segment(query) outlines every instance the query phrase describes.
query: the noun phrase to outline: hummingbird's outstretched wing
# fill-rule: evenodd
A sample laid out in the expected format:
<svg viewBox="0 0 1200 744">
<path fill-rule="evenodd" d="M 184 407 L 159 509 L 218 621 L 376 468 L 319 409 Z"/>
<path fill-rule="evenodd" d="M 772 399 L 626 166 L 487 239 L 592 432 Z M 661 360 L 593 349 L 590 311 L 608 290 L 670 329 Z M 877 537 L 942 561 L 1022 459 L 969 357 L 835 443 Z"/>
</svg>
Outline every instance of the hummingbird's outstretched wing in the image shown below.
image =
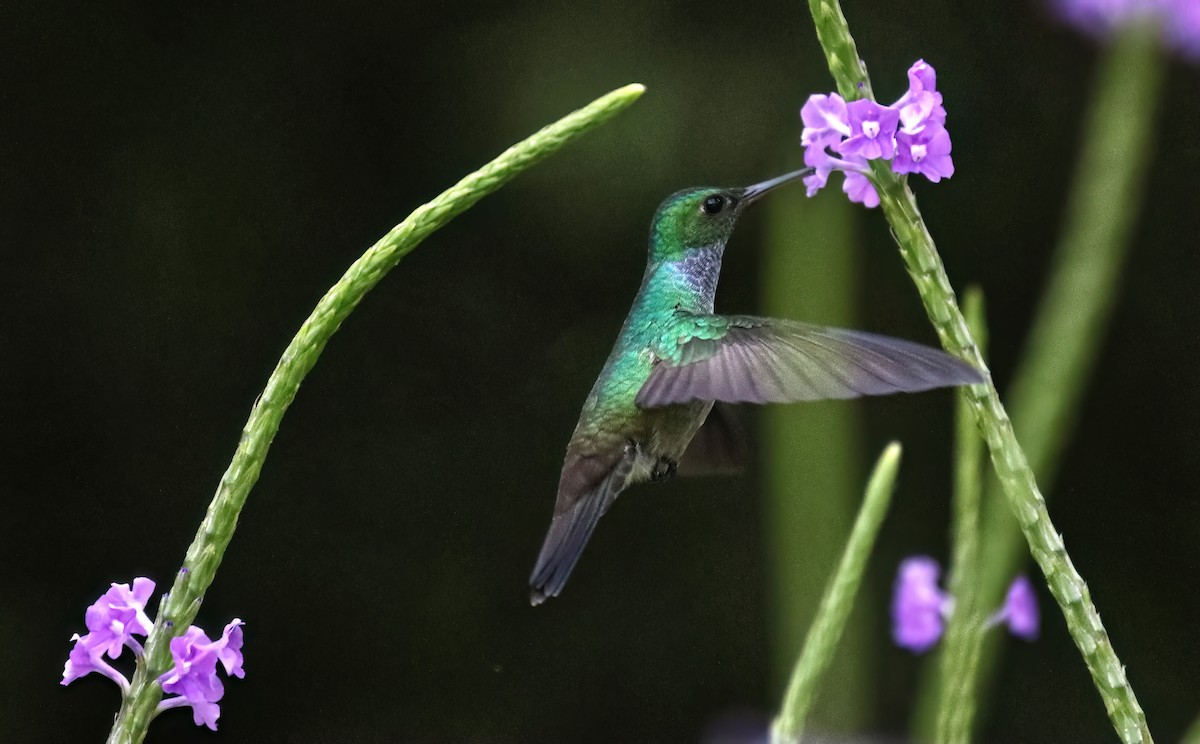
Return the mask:
<svg viewBox="0 0 1200 744">
<path fill-rule="evenodd" d="M 560 593 L 601 516 L 606 512 L 626 484 L 637 454 L 632 447 L 619 445 L 610 452 L 592 453 L 568 452 L 562 473 L 552 522 L 530 578 L 530 602 L 535 606 Z"/>
<path fill-rule="evenodd" d="M 933 388 L 984 382 L 980 372 L 965 362 L 940 350 L 899 339 L 863 332 L 823 327 L 786 320 L 745 316 L 694 315 L 682 317 L 677 347 L 660 358 L 635 399 L 644 409 L 701 400 L 759 403 L 833 399 L 927 390 Z"/>
</svg>

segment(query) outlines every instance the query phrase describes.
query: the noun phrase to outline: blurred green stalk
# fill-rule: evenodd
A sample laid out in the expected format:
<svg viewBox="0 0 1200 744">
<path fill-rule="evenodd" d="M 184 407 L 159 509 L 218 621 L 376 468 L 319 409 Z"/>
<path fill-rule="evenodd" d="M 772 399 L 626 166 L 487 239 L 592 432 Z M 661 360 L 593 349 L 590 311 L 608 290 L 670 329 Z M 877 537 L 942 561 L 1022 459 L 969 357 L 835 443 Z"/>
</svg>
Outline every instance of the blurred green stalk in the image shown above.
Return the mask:
<svg viewBox="0 0 1200 744">
<path fill-rule="evenodd" d="M 637 84 L 617 89 L 528 137 L 416 210 L 355 261 L 339 281 L 326 293 L 284 352 L 252 410 L 235 453 L 171 589 L 164 598 L 132 680 L 108 739 L 111 744 L 135 744 L 143 740 L 163 694 L 157 678 L 173 665 L 168 646 L 172 637 L 183 634 L 192 622 L 233 535 L 241 509 L 260 472 L 268 450 L 283 417 L 305 376 L 314 366 L 325 345 L 360 301 L 398 262 L 428 236 L 474 204 L 573 139 L 615 116 L 639 98 L 645 89 Z"/>
<path fill-rule="evenodd" d="M 843 537 L 849 533 L 860 493 L 860 427 L 856 408 L 838 401 L 802 405 L 765 407 L 762 412 L 762 443 L 766 502 L 764 511 L 770 579 L 771 628 L 775 679 L 779 690 L 785 685 L 817 608 L 820 592 L 841 551 Z M 765 314 L 852 327 L 856 292 L 854 223 L 850 203 L 823 195 L 810 200 L 797 191 L 779 195 L 767 205 L 766 251 L 763 278 Z M 853 732 L 864 723 L 868 701 L 872 700 L 868 616 L 860 610 L 850 620 L 836 678 L 827 680 L 815 718 L 823 730 Z"/>
<path fill-rule="evenodd" d="M 1181 744 L 1200 744 L 1200 718 L 1197 718 L 1184 734 L 1181 740 Z"/>
<path fill-rule="evenodd" d="M 877 462 L 867 485 L 864 499 L 840 560 L 826 587 L 816 616 L 810 628 L 787 690 L 781 710 L 772 727 L 772 744 L 791 744 L 799 742 L 804 731 L 807 715 L 830 667 L 854 602 L 867 562 L 872 552 L 879 530 L 890 504 L 901 456 L 901 446 L 895 441 L 887 446 Z M 797 542 L 805 541 L 811 529 L 792 535 Z"/>
<path fill-rule="evenodd" d="M 1135 220 L 1141 212 L 1147 170 L 1151 160 L 1155 117 L 1165 64 L 1152 28 L 1130 27 L 1116 39 L 1101 62 L 1083 132 L 1081 150 L 1069 197 L 1063 233 L 1053 258 L 1048 284 L 1008 396 L 1014 428 L 1019 431 L 1031 469 L 1046 489 L 1052 489 L 1063 447 L 1077 420 L 1079 408 L 1117 298 L 1121 271 L 1125 264 Z M 1007 585 L 1026 560 L 1018 525 L 999 497 L 985 502 L 982 594 L 986 601 L 998 606 Z M 986 701 L 997 664 L 999 635 L 986 642 L 980 665 L 981 699 Z M 995 482 L 988 492 L 999 496 Z"/>
<path fill-rule="evenodd" d="M 1075 569 L 1052 522 L 1032 472 L 991 379 L 991 375 L 960 310 L 942 262 L 905 179 L 891 170 L 889 162 L 871 161 L 872 179 L 904 262 L 944 348 L 974 364 L 985 376 L 985 383 L 964 389 L 991 454 L 993 467 L 1030 548 L 1067 623 L 1067 627 L 1086 664 L 1117 733 L 1124 743 L 1152 741 L 1143 712 L 1109 639 L 1083 579 Z M 817 34 L 840 93 L 848 101 L 871 95 L 869 79 L 837 0 L 808 0 Z"/>
<path fill-rule="evenodd" d="M 917 723 L 915 739 L 919 741 L 936 741 L 943 744 L 968 744 L 975 708 L 976 671 L 987 615 L 980 602 L 979 581 L 980 527 L 980 504 L 983 490 L 984 462 L 983 441 L 979 435 L 967 394 L 961 391 L 958 396 L 955 415 L 956 451 L 951 531 L 951 557 L 947 581 L 948 591 L 956 603 L 949 621 L 936 668 L 929 668 L 923 678 L 916 709 Z M 970 287 L 964 297 L 964 315 L 982 355 L 986 355 L 986 330 L 983 295 L 979 287 Z M 930 730 L 936 715 L 936 730 Z"/>
</svg>

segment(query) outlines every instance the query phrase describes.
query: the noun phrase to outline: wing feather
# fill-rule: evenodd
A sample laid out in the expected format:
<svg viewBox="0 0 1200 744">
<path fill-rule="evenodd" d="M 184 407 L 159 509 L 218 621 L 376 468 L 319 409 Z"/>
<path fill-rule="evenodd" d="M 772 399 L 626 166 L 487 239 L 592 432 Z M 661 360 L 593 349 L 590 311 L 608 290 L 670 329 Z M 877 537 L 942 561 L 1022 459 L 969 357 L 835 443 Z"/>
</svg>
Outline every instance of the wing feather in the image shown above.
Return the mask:
<svg viewBox="0 0 1200 744">
<path fill-rule="evenodd" d="M 706 334 L 682 343 L 675 364 L 668 358 L 660 359 L 636 398 L 641 407 L 656 407 L 700 400 L 724 401 L 731 403 L 760 403 L 852 398 L 860 396 L 922 391 L 939 387 L 982 383 L 983 377 L 973 366 L 941 350 L 882 335 L 772 319 L 743 316 L 694 316 Z M 718 338 L 707 337 L 724 322 L 725 334 Z"/>
</svg>

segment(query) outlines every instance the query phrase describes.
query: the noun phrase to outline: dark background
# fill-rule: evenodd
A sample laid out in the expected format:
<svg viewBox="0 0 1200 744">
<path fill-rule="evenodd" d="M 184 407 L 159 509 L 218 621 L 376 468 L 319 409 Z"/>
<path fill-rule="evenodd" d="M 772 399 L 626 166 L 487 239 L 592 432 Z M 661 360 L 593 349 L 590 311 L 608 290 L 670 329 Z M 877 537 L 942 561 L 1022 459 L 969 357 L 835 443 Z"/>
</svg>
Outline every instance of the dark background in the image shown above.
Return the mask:
<svg viewBox="0 0 1200 744">
<path fill-rule="evenodd" d="M 633 109 L 489 198 L 424 243 L 371 294 L 331 343 L 290 410 L 197 623 L 213 632 L 234 615 L 246 619 L 246 680 L 228 682 L 217 736 L 174 711 L 153 724 L 150 741 L 268 741 L 689 742 L 730 711 L 769 715 L 781 699 L 769 641 L 759 476 L 721 482 L 681 481 L 632 493 L 607 517 L 562 599 L 532 610 L 524 585 L 548 520 L 565 441 L 638 284 L 649 216 L 665 194 L 694 183 L 746 184 L 800 164 L 798 108 L 809 93 L 832 89 L 804 3 L 617 3 L 341 3 L 338 10 L 281 2 L 196 11 L 128 3 L 0 5 L 0 453 L 0 632 L 0 713 L 5 741 L 100 741 L 119 702 L 112 684 L 94 675 L 63 689 L 56 683 L 85 609 L 110 583 L 144 575 L 168 585 L 232 451 L 247 411 L 293 331 L 350 261 L 413 208 L 527 133 L 618 85 L 641 81 L 650 91 Z M 1200 620 L 1196 356 L 1200 73 L 1177 62 L 1168 73 L 1156 154 L 1120 300 L 1050 507 L 1161 741 L 1174 741 L 1200 708 Z M 955 284 L 981 283 L 988 295 L 995 377 L 1003 390 L 1018 357 L 1056 237 L 1097 50 L 1029 2 L 847 3 L 846 12 L 882 99 L 898 97 L 913 59 L 931 60 L 946 98 L 958 172 L 950 182 L 916 187 Z M 884 607 L 896 559 L 919 550 L 945 555 L 950 394 L 845 404 L 867 423 L 857 482 L 882 442 L 897 436 L 908 445 L 899 490 L 864 591 Z M 1112 741 L 1113 735 L 1082 663 L 1044 591 L 1045 631 L 1036 645 L 1010 643 L 985 729 L 987 741 Z M 859 326 L 928 342 L 934 339 L 879 213 L 855 209 L 861 246 Z M 921 661 L 886 645 L 887 618 L 878 615 L 868 731 L 904 732 Z M 731 243 L 718 308 L 756 310 L 762 217 L 750 214 Z M 797 188 L 771 198 L 799 205 Z M 796 293 L 822 278 L 795 276 Z"/>
</svg>

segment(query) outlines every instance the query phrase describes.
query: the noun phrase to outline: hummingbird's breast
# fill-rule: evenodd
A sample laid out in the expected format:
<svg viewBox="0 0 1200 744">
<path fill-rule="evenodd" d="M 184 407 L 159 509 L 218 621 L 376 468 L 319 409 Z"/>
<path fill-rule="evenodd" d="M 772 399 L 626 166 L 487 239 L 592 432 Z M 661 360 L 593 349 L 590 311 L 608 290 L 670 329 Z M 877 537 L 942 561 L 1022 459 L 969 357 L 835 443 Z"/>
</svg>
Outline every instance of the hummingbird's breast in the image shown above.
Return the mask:
<svg viewBox="0 0 1200 744">
<path fill-rule="evenodd" d="M 647 409 L 639 408 L 635 402 L 638 393 L 649 377 L 663 349 L 675 349 L 680 331 L 679 311 L 701 314 L 712 313 L 721 260 L 721 246 L 688 251 L 681 260 L 654 264 L 648 267 L 641 287 L 611 352 L 585 403 L 573 440 L 579 444 L 592 442 L 596 448 L 611 447 L 618 440 L 637 442 L 648 459 L 635 465 L 634 479 L 661 457 L 678 460 L 712 407 L 712 403 L 705 401 Z"/>
</svg>

